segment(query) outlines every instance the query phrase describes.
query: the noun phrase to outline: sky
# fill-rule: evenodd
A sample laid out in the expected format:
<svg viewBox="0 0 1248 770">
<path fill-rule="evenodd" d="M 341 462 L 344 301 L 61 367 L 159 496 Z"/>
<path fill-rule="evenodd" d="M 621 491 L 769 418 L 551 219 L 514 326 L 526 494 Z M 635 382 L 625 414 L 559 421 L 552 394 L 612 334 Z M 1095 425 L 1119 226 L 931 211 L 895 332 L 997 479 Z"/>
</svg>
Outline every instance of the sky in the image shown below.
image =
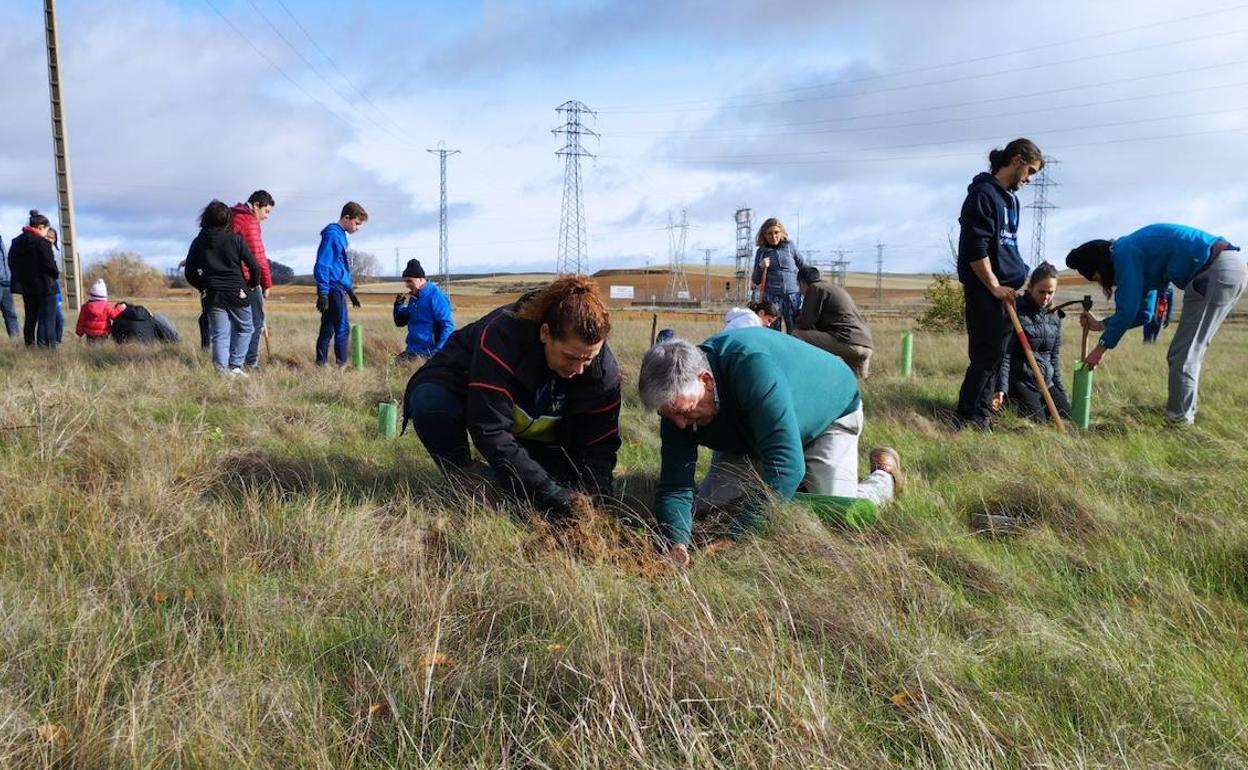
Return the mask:
<svg viewBox="0 0 1248 770">
<path fill-rule="evenodd" d="M 841 250 L 855 272 L 874 270 L 880 250 L 888 272 L 933 272 L 950 268 L 949 241 L 967 185 L 994 146 L 1025 135 L 1052 157 L 1044 257 L 1056 262 L 1083 239 L 1118 236 L 1155 221 L 1181 222 L 1248 242 L 1248 39 L 1248 3 L 1154 0 L 1026 3 L 697 0 L 693 2 L 331 2 L 291 0 L 131 0 L 125 4 L 62 0 L 57 5 L 79 253 L 85 264 L 115 250 L 135 251 L 160 269 L 177 265 L 196 233 L 198 212 L 213 197 L 233 204 L 262 187 L 278 200 L 263 233 L 270 257 L 309 273 L 320 233 L 348 199 L 363 203 L 371 218 L 351 247 L 377 255 L 386 272 L 414 257 L 432 274 L 438 263 L 439 168 L 435 147 L 461 151 L 448 157 L 449 262 L 453 273 L 555 269 L 565 171 L 557 106 L 574 99 L 590 108 L 581 169 L 589 270 L 669 263 L 668 221 L 687 217 L 687 261 L 730 263 L 735 249 L 734 211 L 749 207 L 757 225 L 779 216 L 803 252 L 820 262 Z M 35 207 L 57 218 L 41 3 L 0 0 L 1 25 L 0 234 L 9 241 Z M 1035 210 L 1024 211 L 1020 241 L 1032 265 Z M 1021 203 L 1034 204 L 1034 189 L 1022 190 Z"/>
</svg>

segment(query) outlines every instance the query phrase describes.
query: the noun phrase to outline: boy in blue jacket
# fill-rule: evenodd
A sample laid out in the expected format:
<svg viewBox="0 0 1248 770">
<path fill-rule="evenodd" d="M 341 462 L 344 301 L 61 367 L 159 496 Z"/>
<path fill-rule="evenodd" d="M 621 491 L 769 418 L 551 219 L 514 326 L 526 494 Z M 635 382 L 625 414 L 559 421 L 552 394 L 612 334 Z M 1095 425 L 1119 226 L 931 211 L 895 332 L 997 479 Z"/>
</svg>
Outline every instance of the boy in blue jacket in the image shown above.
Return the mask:
<svg viewBox="0 0 1248 770">
<path fill-rule="evenodd" d="M 343 206 L 339 220 L 326 226 L 322 231 L 313 272 L 317 291 L 316 307 L 321 314 L 320 328 L 316 344 L 316 364 L 321 367 L 327 363 L 329 340 L 333 338 L 336 361 L 341 366 L 345 366 L 348 359 L 349 319 L 345 300 L 349 298 L 354 307 L 360 307 L 360 303 L 353 290 L 347 235 L 356 233 L 368 219 L 368 214 L 360 204 L 352 201 Z"/>
<path fill-rule="evenodd" d="M 406 348 L 398 359 L 429 358 L 441 349 L 455 328 L 449 299 L 437 285 L 429 282 L 419 260 L 411 259 L 402 274 L 408 293 L 396 295 L 393 311 L 394 322 L 397 327 L 407 326 Z"/>
</svg>

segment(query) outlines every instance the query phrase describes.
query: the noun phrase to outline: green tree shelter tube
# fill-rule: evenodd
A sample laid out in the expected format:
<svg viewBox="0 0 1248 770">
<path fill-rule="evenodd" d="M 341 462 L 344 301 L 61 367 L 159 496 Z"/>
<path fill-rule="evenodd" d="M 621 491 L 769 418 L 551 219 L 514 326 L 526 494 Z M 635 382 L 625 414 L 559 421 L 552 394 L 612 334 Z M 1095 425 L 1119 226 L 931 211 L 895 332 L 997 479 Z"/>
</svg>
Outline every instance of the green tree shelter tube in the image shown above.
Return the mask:
<svg viewBox="0 0 1248 770">
<path fill-rule="evenodd" d="M 382 437 L 386 439 L 393 439 L 397 437 L 398 414 L 397 404 L 392 401 L 386 401 L 378 403 L 378 409 L 379 431 Z"/>
<path fill-rule="evenodd" d="M 878 520 L 878 508 L 872 501 L 861 498 L 805 493 L 795 493 L 794 501 L 810 509 L 824 522 L 836 526 L 856 530 L 863 530 L 876 524 Z"/>
<path fill-rule="evenodd" d="M 1087 430 L 1090 424 L 1091 396 L 1092 391 L 1093 371 L 1084 367 L 1082 360 L 1076 364 L 1073 379 L 1072 402 L 1072 419 L 1081 430 Z"/>
<path fill-rule="evenodd" d="M 364 366 L 363 341 L 362 325 L 353 323 L 350 327 L 350 341 L 351 359 L 353 367 L 358 370 L 362 370 Z"/>
<path fill-rule="evenodd" d="M 909 331 L 902 334 L 901 344 L 900 371 L 902 377 L 908 378 L 912 377 L 913 334 Z"/>
</svg>

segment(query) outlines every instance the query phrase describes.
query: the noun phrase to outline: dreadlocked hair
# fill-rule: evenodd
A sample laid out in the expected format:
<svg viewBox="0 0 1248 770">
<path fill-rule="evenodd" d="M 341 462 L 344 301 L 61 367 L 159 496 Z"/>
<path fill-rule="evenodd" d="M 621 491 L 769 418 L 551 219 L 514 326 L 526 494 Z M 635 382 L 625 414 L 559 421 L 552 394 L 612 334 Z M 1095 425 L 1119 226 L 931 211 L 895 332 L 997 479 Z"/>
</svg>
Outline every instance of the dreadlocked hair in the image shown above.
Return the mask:
<svg viewBox="0 0 1248 770">
<path fill-rule="evenodd" d="M 609 336 L 611 328 L 609 313 L 599 294 L 597 284 L 587 277 L 570 275 L 558 278 L 539 293 L 524 303 L 519 312 L 519 316 L 538 325 L 547 324 L 553 337 L 560 339 L 575 337 L 587 344 L 595 344 L 604 340 Z"/>
</svg>

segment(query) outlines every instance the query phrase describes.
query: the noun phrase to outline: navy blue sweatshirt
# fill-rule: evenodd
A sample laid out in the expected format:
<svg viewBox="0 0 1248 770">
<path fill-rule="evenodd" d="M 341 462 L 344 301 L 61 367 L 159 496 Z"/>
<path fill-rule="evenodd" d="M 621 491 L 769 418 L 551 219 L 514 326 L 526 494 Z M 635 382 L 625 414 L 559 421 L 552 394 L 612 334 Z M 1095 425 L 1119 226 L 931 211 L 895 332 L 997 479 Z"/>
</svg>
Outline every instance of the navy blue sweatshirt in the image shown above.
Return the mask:
<svg viewBox="0 0 1248 770">
<path fill-rule="evenodd" d="M 1019 253 L 1017 239 L 1020 205 L 1016 196 L 1002 187 L 994 175 L 987 172 L 980 172 L 971 182 L 959 216 L 960 230 L 957 265 L 959 280 L 967 286 L 987 289 L 970 266 L 972 262 L 988 258 L 994 274 L 1002 285 L 1017 289 L 1025 283 L 1029 270 Z"/>
</svg>

